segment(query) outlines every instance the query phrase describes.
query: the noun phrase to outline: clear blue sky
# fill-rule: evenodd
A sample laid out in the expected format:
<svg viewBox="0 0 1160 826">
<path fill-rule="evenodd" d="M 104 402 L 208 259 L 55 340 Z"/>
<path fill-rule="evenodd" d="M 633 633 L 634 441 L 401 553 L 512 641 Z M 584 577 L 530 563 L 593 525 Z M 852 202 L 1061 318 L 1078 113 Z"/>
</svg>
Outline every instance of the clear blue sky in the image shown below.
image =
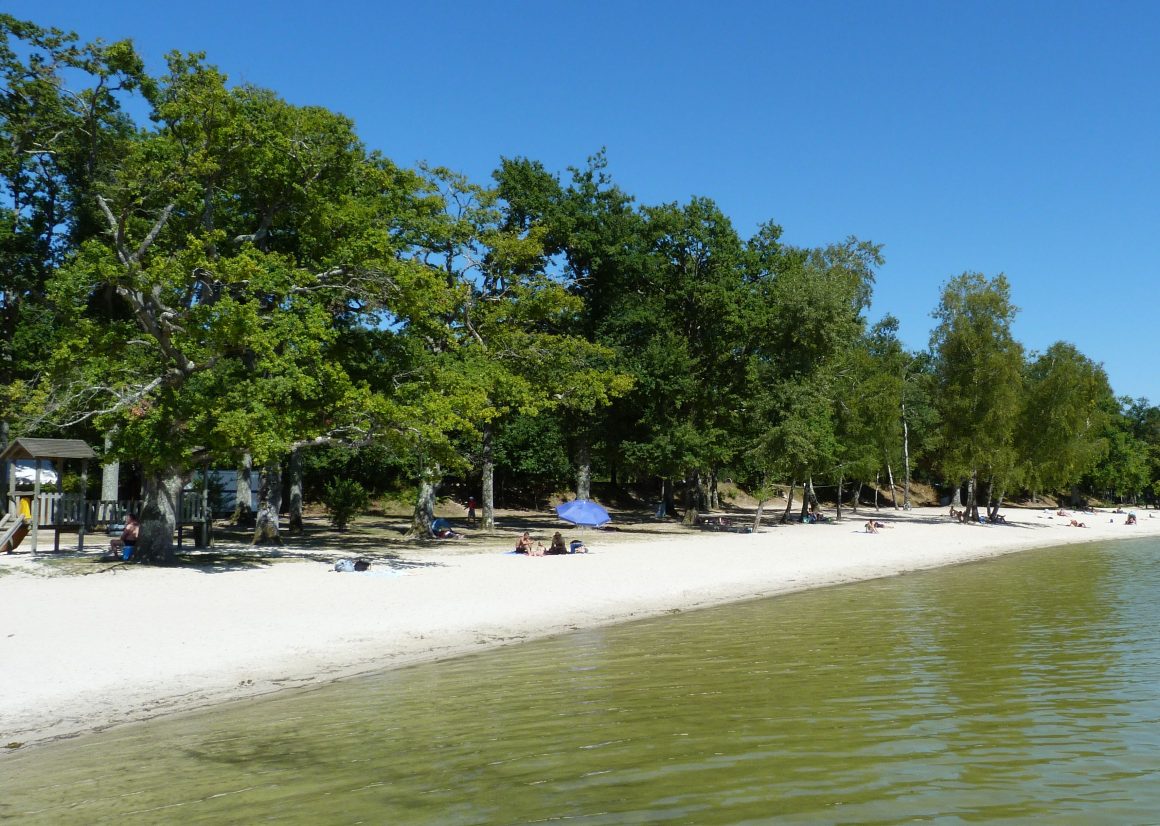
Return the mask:
<svg viewBox="0 0 1160 826">
<path fill-rule="evenodd" d="M 871 315 L 896 314 L 909 347 L 925 347 L 941 284 L 965 270 L 1008 274 L 1020 313 L 1015 334 L 1033 351 L 1065 339 L 1105 366 L 1117 393 L 1160 401 L 1160 335 L 1154 322 L 1160 241 L 1160 4 L 1143 2 L 815 2 L 510 2 L 202 2 L 194 4 L 8 0 L 9 14 L 79 32 L 83 39 L 133 39 L 156 72 L 167 50 L 202 51 L 234 80 L 271 88 L 293 103 L 323 105 L 351 116 L 365 142 L 405 166 L 423 160 L 455 168 L 484 183 L 501 156 L 527 155 L 560 172 L 605 146 L 616 181 L 644 204 L 686 199 L 693 194 L 714 198 L 746 237 L 765 219 L 783 225 L 787 243 L 815 246 L 854 235 L 886 245 Z"/>
</svg>

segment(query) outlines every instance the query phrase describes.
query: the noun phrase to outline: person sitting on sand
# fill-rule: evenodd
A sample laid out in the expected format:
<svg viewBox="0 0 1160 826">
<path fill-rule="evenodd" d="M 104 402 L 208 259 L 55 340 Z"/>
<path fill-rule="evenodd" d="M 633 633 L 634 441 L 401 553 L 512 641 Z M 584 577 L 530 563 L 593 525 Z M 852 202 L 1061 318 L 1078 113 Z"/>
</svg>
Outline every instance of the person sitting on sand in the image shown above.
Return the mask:
<svg viewBox="0 0 1160 826">
<path fill-rule="evenodd" d="M 1087 527 L 1085 523 L 1077 521 L 1076 519 L 1072 518 L 1070 521 L 1069 526 L 1083 528 Z"/>
<path fill-rule="evenodd" d="M 139 536 L 140 524 L 136 515 L 132 513 L 126 515 L 124 530 L 123 528 L 119 538 L 119 543 L 123 561 L 127 561 L 132 558 Z"/>
<path fill-rule="evenodd" d="M 578 539 L 573 539 L 570 544 L 570 553 L 576 554 L 579 553 L 588 553 L 588 549 L 582 540 Z"/>
<path fill-rule="evenodd" d="M 544 552 L 549 555 L 559 555 L 568 554 L 569 552 L 561 533 L 557 531 L 553 536 L 550 547 Z"/>
<path fill-rule="evenodd" d="M 517 541 L 515 548 L 515 553 L 522 554 L 534 555 L 534 543 L 528 531 L 525 531 Z"/>
<path fill-rule="evenodd" d="M 1057 510 L 1056 515 L 1062 517 L 1066 517 L 1070 516 L 1061 508 Z"/>
<path fill-rule="evenodd" d="M 865 532 L 875 534 L 878 532 L 877 528 L 878 522 L 877 524 L 874 520 L 870 520 L 865 523 Z"/>
<path fill-rule="evenodd" d="M 1129 513 L 1125 521 L 1125 525 L 1133 525 L 1137 524 L 1137 518 L 1135 513 Z"/>
</svg>

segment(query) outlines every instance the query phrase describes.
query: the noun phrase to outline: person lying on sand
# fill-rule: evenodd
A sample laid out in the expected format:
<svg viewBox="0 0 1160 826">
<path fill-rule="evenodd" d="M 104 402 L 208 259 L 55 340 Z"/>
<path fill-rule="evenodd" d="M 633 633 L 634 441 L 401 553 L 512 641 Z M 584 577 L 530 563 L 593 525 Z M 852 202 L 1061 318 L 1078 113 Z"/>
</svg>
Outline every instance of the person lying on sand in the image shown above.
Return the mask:
<svg viewBox="0 0 1160 826">
<path fill-rule="evenodd" d="M 1086 523 L 1080 522 L 1073 518 L 1070 521 L 1069 526 L 1073 527 L 1086 528 Z"/>
<path fill-rule="evenodd" d="M 455 539 L 464 538 L 464 534 L 459 533 L 454 530 L 446 519 L 442 518 L 438 518 L 432 521 L 430 532 L 431 538 L 438 539 Z"/>
</svg>

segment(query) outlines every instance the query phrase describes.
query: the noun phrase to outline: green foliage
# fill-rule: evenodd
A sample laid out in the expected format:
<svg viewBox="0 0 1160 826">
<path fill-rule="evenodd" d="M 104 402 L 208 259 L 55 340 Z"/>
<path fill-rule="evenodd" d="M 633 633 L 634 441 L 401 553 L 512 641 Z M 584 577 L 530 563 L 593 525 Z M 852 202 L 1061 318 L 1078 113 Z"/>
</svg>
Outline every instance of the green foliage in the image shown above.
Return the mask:
<svg viewBox="0 0 1160 826">
<path fill-rule="evenodd" d="M 321 479 L 339 478 L 377 492 L 408 482 L 432 494 L 441 473 L 470 474 L 494 458 L 502 480 L 541 489 L 564 484 L 571 474 L 570 446 L 623 476 L 695 479 L 738 464 L 768 488 L 788 478 L 862 479 L 899 464 L 905 422 L 912 461 L 953 481 L 975 474 L 1006 486 L 1063 487 L 1078 481 L 1118 496 L 1140 496 L 1160 482 L 1160 411 L 1143 400 L 1114 400 L 1102 370 L 1070 345 L 1057 344 L 1027 363 L 1010 329 L 1015 312 L 1006 278 L 965 273 L 944 286 L 928 353 L 906 353 L 889 316 L 867 332 L 866 318 L 882 248 L 856 238 L 808 249 L 788 245 L 772 221 L 745 243 L 712 199 L 641 206 L 612 180 L 603 150 L 561 178 L 530 158 L 502 159 L 490 188 L 442 166 L 402 169 L 361 143 L 350 120 L 318 106 L 294 106 L 268 90 L 233 84 L 200 54 L 170 53 L 163 77 L 149 77 L 130 42 L 82 44 L 71 35 L 0 14 L 0 414 L 17 434 L 113 436 L 111 455 L 137 462 L 147 477 L 251 454 L 258 465 L 305 447 L 308 491 L 321 492 Z M 145 107 L 150 120 L 138 125 L 126 113 Z"/>
<path fill-rule="evenodd" d="M 398 492 L 403 481 L 414 477 L 413 456 L 396 454 L 385 444 L 376 442 L 356 446 L 340 443 L 332 443 L 302 451 L 304 494 L 307 499 L 320 500 L 326 484 L 330 479 L 339 477 L 356 481 L 373 496 L 391 492 Z"/>
<path fill-rule="evenodd" d="M 1103 369 L 1085 357 L 1071 344 L 1058 341 L 1025 368 L 1023 407 L 1017 427 L 1016 437 L 1024 464 L 1023 475 L 1026 484 L 1038 490 L 1064 490 L 1077 483 L 1107 453 L 1108 443 L 1105 434 L 1113 395 Z"/>
<path fill-rule="evenodd" d="M 497 476 L 515 490 L 537 494 L 567 486 L 571 482 L 572 468 L 567 449 L 567 442 L 560 417 L 553 415 L 515 415 L 505 422 L 496 435 L 495 446 L 495 459 L 497 467 Z"/>
<path fill-rule="evenodd" d="M 1002 274 L 990 280 L 977 273 L 965 273 L 945 285 L 940 303 L 933 315 L 938 323 L 931 336 L 931 346 L 935 356 L 936 395 L 942 435 L 938 462 L 949 480 L 956 481 L 977 474 L 982 478 L 1011 479 L 1016 463 L 1013 436 L 1020 408 L 1022 384 L 1023 350 L 1012 334 L 1011 325 L 1017 311 L 1010 299 L 1009 283 Z"/>
<path fill-rule="evenodd" d="M 882 383 L 891 381 L 892 365 L 874 365 L 870 343 L 862 340 L 865 324 L 862 314 L 868 301 L 876 267 L 882 263 L 879 247 L 850 237 L 843 243 L 816 250 L 791 249 L 780 245 L 780 229 L 766 224 L 748 246 L 750 279 L 758 296 L 751 309 L 752 352 L 748 393 L 755 416 L 747 423 L 751 434 L 748 464 L 782 478 L 828 477 L 836 480 L 872 474 L 885 458 L 880 445 L 889 439 L 894 389 Z"/>
<path fill-rule="evenodd" d="M 323 502 L 327 508 L 331 522 L 338 531 L 345 531 L 353 518 L 365 512 L 370 506 L 370 494 L 354 479 L 336 478 L 325 485 L 323 496 Z"/>
</svg>

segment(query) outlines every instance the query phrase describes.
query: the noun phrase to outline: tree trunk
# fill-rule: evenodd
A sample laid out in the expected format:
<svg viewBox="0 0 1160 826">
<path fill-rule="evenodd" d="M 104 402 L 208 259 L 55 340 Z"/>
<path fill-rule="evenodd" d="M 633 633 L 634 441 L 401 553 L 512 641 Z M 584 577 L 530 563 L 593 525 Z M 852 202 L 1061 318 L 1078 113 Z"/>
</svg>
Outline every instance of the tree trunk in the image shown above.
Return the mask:
<svg viewBox="0 0 1160 826">
<path fill-rule="evenodd" d="M 988 511 L 988 518 L 990 521 L 994 521 L 998 515 L 1003 500 L 1005 496 L 1005 490 L 1001 489 L 996 497 L 994 497 L 992 506 Z"/>
<path fill-rule="evenodd" d="M 908 433 L 908 428 L 905 403 L 903 402 L 901 406 L 902 414 L 903 437 L 904 479 L 904 508 L 908 510 L 912 507 L 910 491 L 911 471 L 909 456 Z"/>
<path fill-rule="evenodd" d="M 577 447 L 577 465 L 576 498 L 580 500 L 589 500 L 591 496 L 591 464 L 590 447 L 587 434 L 581 434 L 579 443 Z"/>
<path fill-rule="evenodd" d="M 141 513 L 139 534 L 133 557 L 141 561 L 164 565 L 171 564 L 174 560 L 173 536 L 177 528 L 179 497 L 184 481 L 179 469 L 171 468 L 163 471 L 145 474 L 144 483 L 144 502 Z"/>
<path fill-rule="evenodd" d="M 805 523 L 813 497 L 812 475 L 807 477 L 806 483 L 803 487 L 803 496 L 800 514 L 801 521 Z"/>
<path fill-rule="evenodd" d="M 718 475 L 717 468 L 715 467 L 710 471 L 708 501 L 709 509 L 715 511 L 720 509 L 720 500 L 718 486 Z"/>
<path fill-rule="evenodd" d="M 272 543 L 282 544 L 279 527 L 282 493 L 282 472 L 280 459 L 273 459 L 261 468 L 259 483 L 259 504 L 256 516 L 252 545 Z"/>
<path fill-rule="evenodd" d="M 977 490 L 977 471 L 973 470 L 968 481 L 967 501 L 966 506 L 969 521 L 973 523 L 978 523 Z"/>
<path fill-rule="evenodd" d="M 891 463 L 887 461 L 886 466 L 891 496 L 892 504 L 895 510 L 899 509 L 896 496 L 895 485 L 893 477 Z"/>
<path fill-rule="evenodd" d="M 842 521 L 842 505 L 844 481 L 844 477 L 840 474 L 837 486 L 836 521 Z"/>
<path fill-rule="evenodd" d="M 682 518 L 683 525 L 694 526 L 700 506 L 701 494 L 701 482 L 698 470 L 687 474 L 684 495 L 684 508 Z"/>
<path fill-rule="evenodd" d="M 421 474 L 418 496 L 412 518 L 412 523 L 406 535 L 407 538 L 430 538 L 433 534 L 432 526 L 438 490 L 442 480 L 441 467 L 437 464 L 432 465 L 424 464 Z M 488 495 L 487 487 L 488 483 L 484 481 L 484 496 Z M 488 508 L 485 504 L 485 520 Z"/>
<path fill-rule="evenodd" d="M 662 481 L 662 500 L 665 506 L 665 516 L 674 514 L 675 510 L 675 492 L 674 487 L 670 478 L 664 478 Z"/>
<path fill-rule="evenodd" d="M 100 500 L 115 502 L 119 500 L 119 478 L 120 462 L 116 460 L 107 460 L 102 466 L 102 479 Z M 112 447 L 112 434 L 106 434 L 104 438 L 104 446 L 107 457 Z"/>
<path fill-rule="evenodd" d="M 796 484 L 796 479 L 791 479 L 791 485 L 788 493 L 786 506 L 781 519 L 781 524 L 787 524 L 789 521 L 789 516 L 792 510 L 793 501 Z"/>
<path fill-rule="evenodd" d="M 3 475 L 0 479 L 0 498 L 0 514 L 8 514 L 8 487 L 12 482 L 12 466 L 7 462 L 0 462 L 0 471 Z M 0 419 L 0 453 L 8 449 L 8 419 Z"/>
<path fill-rule="evenodd" d="M 481 486 L 482 522 L 484 531 L 490 533 L 495 531 L 494 473 L 495 469 L 494 448 L 494 432 L 491 423 L 485 423 L 482 427 Z M 430 501 L 433 519 L 434 498 Z"/>
<path fill-rule="evenodd" d="M 0 513 L 6 514 L 8 506 L 8 496 L 11 477 L 10 463 L 6 461 L 0 463 L 0 471 L 4 474 L 0 478 L 0 485 L 3 489 L 0 492 Z M 7 419 L 2 419 L 0 422 L 0 453 L 7 449 L 9 440 L 9 423 Z"/>
<path fill-rule="evenodd" d="M 852 512 L 856 514 L 858 513 L 858 507 L 860 500 L 861 490 L 864 484 L 859 480 L 852 503 Z"/>
<path fill-rule="evenodd" d="M 243 456 L 237 471 L 236 486 L 236 498 L 235 509 L 231 520 L 234 525 L 241 526 L 247 526 L 254 523 L 254 515 L 252 507 L 252 455 L 247 451 Z"/>
<path fill-rule="evenodd" d="M 760 529 L 762 517 L 767 494 L 767 477 L 763 473 L 761 485 L 759 489 L 759 495 L 753 527 L 753 532 L 756 533 Z"/>
<path fill-rule="evenodd" d="M 303 484 L 302 479 L 303 473 L 301 447 L 295 447 L 290 453 L 289 470 L 290 477 L 289 484 L 289 519 L 288 530 L 291 535 L 300 535 L 304 533 L 303 514 Z"/>
<path fill-rule="evenodd" d="M 876 511 L 880 509 L 879 503 L 880 483 L 880 472 L 876 472 L 874 487 L 874 507 Z"/>
</svg>

